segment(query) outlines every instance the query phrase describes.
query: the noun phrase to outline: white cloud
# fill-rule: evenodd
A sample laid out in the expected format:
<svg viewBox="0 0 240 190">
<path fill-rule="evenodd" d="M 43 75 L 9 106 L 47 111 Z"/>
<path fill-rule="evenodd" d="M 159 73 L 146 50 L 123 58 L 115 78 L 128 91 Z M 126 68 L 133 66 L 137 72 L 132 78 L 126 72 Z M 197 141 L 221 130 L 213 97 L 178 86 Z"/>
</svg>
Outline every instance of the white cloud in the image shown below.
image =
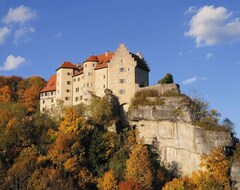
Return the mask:
<svg viewBox="0 0 240 190">
<path fill-rule="evenodd" d="M 204 77 L 199 78 L 195 76 L 194 77 L 187 79 L 182 82 L 182 84 L 187 85 L 194 83 L 198 81 L 206 80 L 208 78 Z"/>
<path fill-rule="evenodd" d="M 0 67 L 0 70 L 11 71 L 9 70 L 17 69 L 20 65 L 26 61 L 26 59 L 22 57 L 18 56 L 15 57 L 14 55 L 9 55 L 3 65 L 3 67 Z"/>
<path fill-rule="evenodd" d="M 240 39 L 240 19 L 238 18 L 232 19 L 233 14 L 223 7 L 219 7 L 215 8 L 214 6 L 205 6 L 201 8 L 197 10 L 197 12 L 191 19 L 189 23 L 189 27 L 190 27 L 189 31 L 185 32 L 185 36 L 188 36 L 194 38 L 196 43 L 196 47 L 206 46 L 210 46 L 215 45 L 221 43 L 231 43 L 235 41 Z"/>
<path fill-rule="evenodd" d="M 2 20 L 5 24 L 14 23 L 18 23 L 22 24 L 35 18 L 36 18 L 36 12 L 33 10 L 23 5 L 22 5 L 18 7 L 14 9 L 15 8 L 10 8 L 7 14 Z"/>
<path fill-rule="evenodd" d="M 179 52 L 179 54 L 177 55 L 182 56 L 183 54 L 183 52 Z"/>
<path fill-rule="evenodd" d="M 36 30 L 35 28 L 29 25 L 28 25 L 21 27 L 17 30 L 15 31 L 14 36 L 14 43 L 17 44 L 18 44 L 20 40 L 23 40 L 23 42 L 27 42 L 31 40 L 31 34 L 35 32 Z"/>
<path fill-rule="evenodd" d="M 10 33 L 10 30 L 6 27 L 2 27 L 4 28 L 0 28 L 0 44 L 2 44 Z"/>
<path fill-rule="evenodd" d="M 210 53 L 207 53 L 206 56 L 207 61 L 208 60 L 214 57 L 214 54 Z"/>
<path fill-rule="evenodd" d="M 58 39 L 62 37 L 62 33 L 61 32 L 57 32 L 59 33 L 55 33 L 53 36 L 53 39 Z"/>
</svg>

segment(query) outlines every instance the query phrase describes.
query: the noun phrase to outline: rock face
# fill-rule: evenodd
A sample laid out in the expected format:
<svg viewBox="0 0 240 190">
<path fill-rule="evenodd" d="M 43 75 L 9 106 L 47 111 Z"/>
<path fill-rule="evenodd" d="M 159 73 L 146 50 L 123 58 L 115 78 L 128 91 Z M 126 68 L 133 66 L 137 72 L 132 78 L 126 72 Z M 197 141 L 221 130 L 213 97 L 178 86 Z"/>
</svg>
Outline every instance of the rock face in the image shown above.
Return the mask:
<svg viewBox="0 0 240 190">
<path fill-rule="evenodd" d="M 183 95 L 175 96 L 161 96 L 162 91 L 161 86 L 157 86 L 160 96 L 157 98 L 162 98 L 164 103 L 159 105 L 149 105 L 139 106 L 129 110 L 127 115 L 131 125 L 137 128 L 140 134 L 140 137 L 143 137 L 145 143 L 150 145 L 154 144 L 161 151 L 161 160 L 166 163 L 172 163 L 179 164 L 182 174 L 190 174 L 191 172 L 199 169 L 200 159 L 202 153 L 210 154 L 211 150 L 218 146 L 228 147 L 232 145 L 232 137 L 230 132 L 224 131 L 210 131 L 192 124 L 192 115 L 189 103 L 191 99 Z M 178 86 L 173 86 L 175 91 Z M 171 90 L 171 87 L 166 90 Z"/>
<path fill-rule="evenodd" d="M 231 170 L 231 178 L 233 185 L 232 184 L 233 188 L 234 189 L 240 189 L 240 163 L 236 162 L 235 161 L 232 165 Z"/>
</svg>

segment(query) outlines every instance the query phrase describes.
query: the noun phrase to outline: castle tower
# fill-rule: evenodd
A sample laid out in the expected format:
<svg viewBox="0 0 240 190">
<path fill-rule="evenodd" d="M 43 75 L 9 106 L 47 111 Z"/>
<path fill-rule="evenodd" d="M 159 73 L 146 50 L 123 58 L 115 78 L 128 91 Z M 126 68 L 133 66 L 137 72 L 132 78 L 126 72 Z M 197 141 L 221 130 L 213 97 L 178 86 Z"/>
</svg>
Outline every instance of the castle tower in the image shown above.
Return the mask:
<svg viewBox="0 0 240 190">
<path fill-rule="evenodd" d="M 70 62 L 64 62 L 56 71 L 57 73 L 56 82 L 56 100 L 59 99 L 63 100 L 65 106 L 73 105 L 73 91 L 72 87 L 73 87 L 72 83 L 73 83 L 72 79 L 74 71 L 76 68 L 76 66 Z"/>
</svg>

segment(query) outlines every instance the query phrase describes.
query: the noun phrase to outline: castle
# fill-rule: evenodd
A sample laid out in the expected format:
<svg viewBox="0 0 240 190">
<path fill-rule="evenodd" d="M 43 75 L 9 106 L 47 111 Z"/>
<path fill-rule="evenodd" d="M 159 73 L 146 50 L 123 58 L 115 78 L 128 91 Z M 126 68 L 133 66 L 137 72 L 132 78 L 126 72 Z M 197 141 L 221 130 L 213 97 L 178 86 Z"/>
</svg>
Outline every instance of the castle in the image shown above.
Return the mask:
<svg viewBox="0 0 240 190">
<path fill-rule="evenodd" d="M 115 52 L 110 52 L 106 51 L 105 53 L 96 56 L 92 55 L 81 64 L 73 64 L 70 62 L 65 62 L 56 70 L 56 74 L 52 75 L 51 77 L 42 90 L 40 94 L 40 107 L 41 113 L 51 109 L 57 102 L 57 100 L 63 100 L 65 106 L 69 106 L 76 105 L 82 102 L 85 103 L 90 99 L 90 92 L 91 92 L 100 97 L 104 95 L 104 90 L 108 89 L 112 90 L 113 94 L 118 95 L 120 103 L 128 107 L 132 98 L 137 90 L 141 87 L 148 86 L 149 84 L 149 73 L 150 69 L 140 53 L 134 54 L 128 51 L 124 44 L 120 44 L 118 48 Z"/>
</svg>

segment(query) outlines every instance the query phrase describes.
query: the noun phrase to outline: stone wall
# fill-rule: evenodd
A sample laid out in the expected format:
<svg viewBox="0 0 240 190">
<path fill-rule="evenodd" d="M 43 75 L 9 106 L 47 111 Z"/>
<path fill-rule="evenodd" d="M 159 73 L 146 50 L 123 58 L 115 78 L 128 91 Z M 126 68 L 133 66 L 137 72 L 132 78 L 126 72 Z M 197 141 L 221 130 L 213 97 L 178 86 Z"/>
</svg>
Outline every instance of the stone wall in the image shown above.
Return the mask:
<svg viewBox="0 0 240 190">
<path fill-rule="evenodd" d="M 178 84 L 173 83 L 171 84 L 163 84 L 163 85 L 161 84 L 150 86 L 139 88 L 138 91 L 145 90 L 156 90 L 158 92 L 158 96 L 160 96 L 169 91 L 173 91 L 180 92 L 180 88 Z"/>
</svg>

